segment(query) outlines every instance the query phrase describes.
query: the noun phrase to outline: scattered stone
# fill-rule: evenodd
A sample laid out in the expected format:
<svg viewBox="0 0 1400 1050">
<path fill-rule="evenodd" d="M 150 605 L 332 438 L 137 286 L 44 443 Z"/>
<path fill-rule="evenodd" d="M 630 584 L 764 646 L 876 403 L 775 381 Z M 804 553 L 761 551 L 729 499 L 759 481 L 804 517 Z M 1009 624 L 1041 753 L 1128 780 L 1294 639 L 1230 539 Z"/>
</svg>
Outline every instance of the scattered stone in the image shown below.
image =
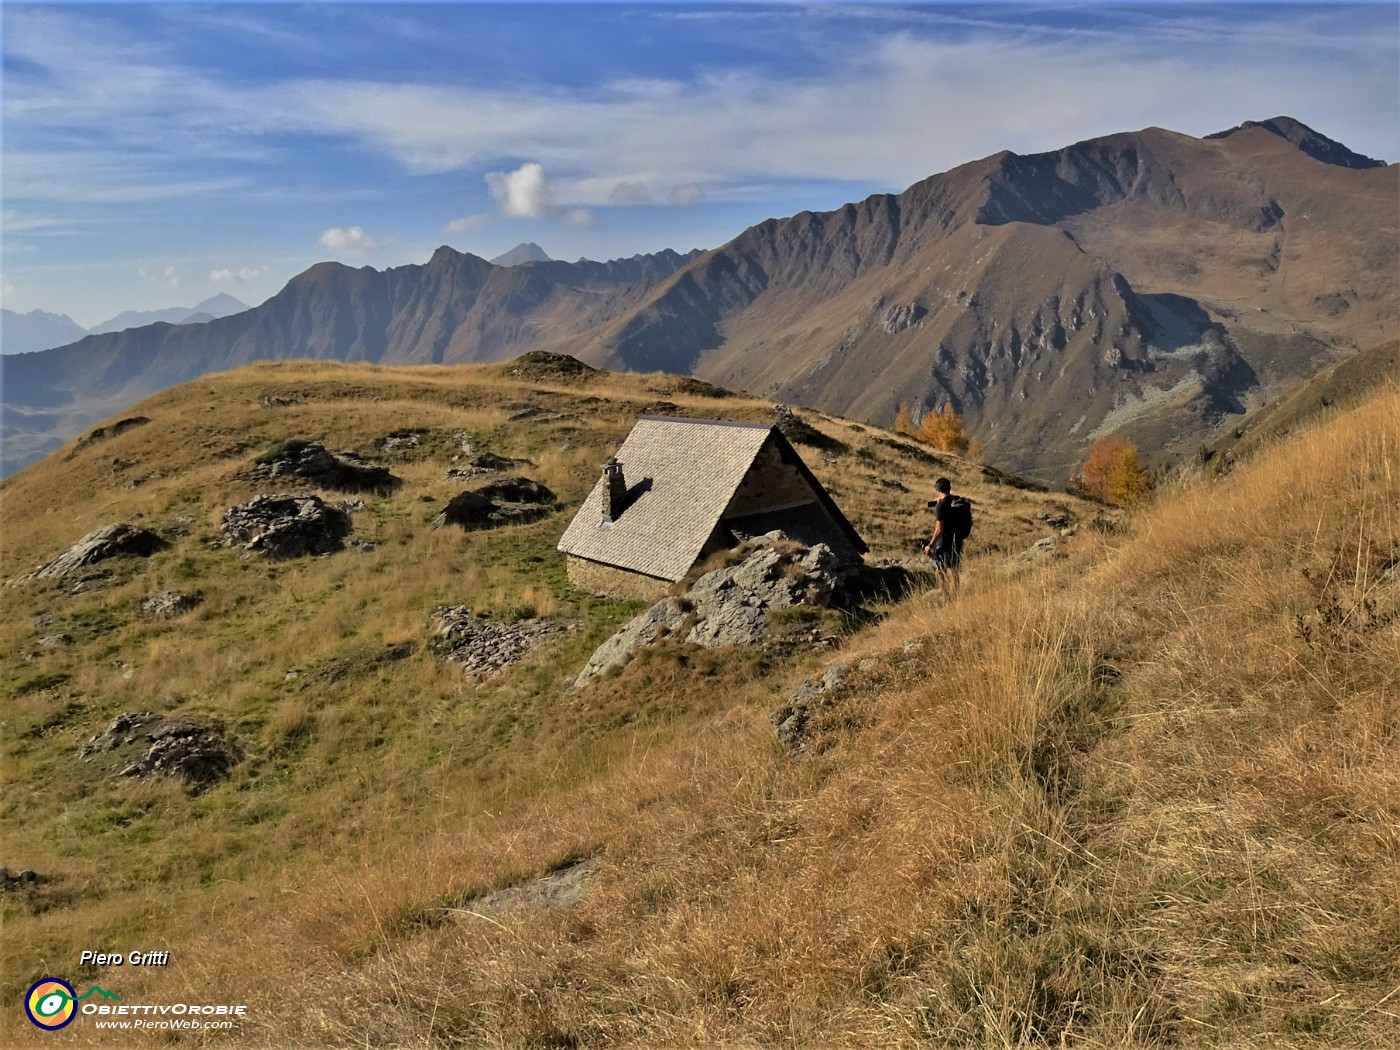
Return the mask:
<svg viewBox="0 0 1400 1050">
<path fill-rule="evenodd" d="M 262 399 L 262 404 L 264 408 L 288 407 L 304 403 L 304 398 L 298 395 L 266 394 Z"/>
<path fill-rule="evenodd" d="M 419 447 L 427 431 L 421 427 L 395 430 L 381 438 L 377 445 L 380 452 L 387 455 L 403 454 Z"/>
<path fill-rule="evenodd" d="M 230 508 L 225 512 L 221 525 L 223 546 L 242 548 L 246 555 L 257 554 L 277 560 L 307 555 L 328 553 L 342 549 L 344 539 L 351 530 L 350 517 L 343 511 L 328 505 L 316 495 L 259 495 L 252 500 Z"/>
<path fill-rule="evenodd" d="M 96 570 L 82 574 L 72 586 L 68 587 L 67 594 L 75 595 L 98 589 L 106 586 L 113 582 L 113 577 L 111 573 L 105 570 Z"/>
<path fill-rule="evenodd" d="M 904 653 L 909 654 L 920 652 L 925 648 L 925 642 L 923 638 L 917 635 L 908 637 L 903 643 L 902 649 Z"/>
<path fill-rule="evenodd" d="M 557 499 L 554 493 L 541 483 L 522 476 L 513 476 L 490 482 L 475 491 L 489 499 L 511 503 L 555 505 Z"/>
<path fill-rule="evenodd" d="M 681 412 L 679 408 L 674 402 L 667 400 L 658 400 L 641 407 L 640 415 L 649 416 L 680 416 Z"/>
<path fill-rule="evenodd" d="M 562 907 L 577 903 L 585 894 L 588 882 L 600 866 L 595 859 L 587 858 L 564 865 L 534 882 L 507 887 L 468 899 L 452 911 L 453 917 L 460 921 L 485 918 L 492 919 L 503 914 L 544 907 Z"/>
<path fill-rule="evenodd" d="M 431 647 L 439 658 L 462 666 L 465 677 L 477 681 L 491 677 L 526 656 L 546 639 L 567 633 L 568 627 L 553 621 L 537 618 L 508 621 L 493 620 L 472 612 L 468 606 L 447 606 L 436 609 L 430 621 Z"/>
<path fill-rule="evenodd" d="M 71 575 L 78 570 L 110 558 L 125 555 L 148 557 L 168 545 L 151 530 L 124 523 L 105 525 L 89 533 L 54 560 L 30 573 L 18 578 L 15 582 L 38 578 L 53 578 Z"/>
<path fill-rule="evenodd" d="M 351 514 L 360 512 L 364 510 L 366 505 L 363 499 L 343 499 L 336 502 L 335 506 L 346 513 Z"/>
<path fill-rule="evenodd" d="M 400 486 L 402 481 L 383 467 L 366 464 L 351 452 L 342 451 L 332 452 L 319 443 L 300 439 L 292 439 L 278 444 L 257 458 L 246 476 L 255 480 L 268 480 L 293 477 L 305 480 L 324 488 L 346 491 L 387 493 Z"/>
<path fill-rule="evenodd" d="M 54 648 L 73 643 L 73 639 L 71 635 L 64 633 L 39 637 L 34 643 L 41 648 Z"/>
<path fill-rule="evenodd" d="M 503 472 L 528 461 L 504 457 L 490 452 L 483 452 L 470 458 L 464 467 L 448 470 L 445 476 L 450 479 L 458 479 L 478 477 L 484 474 Z"/>
<path fill-rule="evenodd" d="M 463 492 L 454 497 L 431 523 L 435 529 L 451 523 L 469 531 L 533 522 L 549 515 L 557 505 L 557 498 L 548 488 L 529 478 L 516 476 L 499 479 L 477 489 Z"/>
<path fill-rule="evenodd" d="M 1072 527 L 1076 521 L 1070 514 L 1052 514 L 1047 512 L 1037 515 L 1036 519 L 1045 523 L 1046 525 L 1055 530 L 1064 530 Z"/>
<path fill-rule="evenodd" d="M 807 733 L 816 708 L 829 706 L 838 701 L 848 685 L 848 667 L 833 664 L 818 678 L 804 681 L 789 699 L 788 703 L 771 716 L 779 743 L 794 756 L 804 751 Z"/>
<path fill-rule="evenodd" d="M 1042 537 L 1023 551 L 1007 558 L 1003 564 L 1003 570 L 1011 574 L 1051 558 L 1065 557 L 1057 548 L 1057 541 L 1055 537 Z"/>
<path fill-rule="evenodd" d="M 546 378 L 558 379 L 566 377 L 585 377 L 598 374 L 598 370 L 571 356 L 541 351 L 531 351 L 515 359 L 508 371 L 509 375 L 517 377 Z"/>
<path fill-rule="evenodd" d="M 57 618 L 54 614 L 44 613 L 36 614 L 31 617 L 31 622 L 34 629 L 41 630 L 51 626 L 57 622 Z"/>
<path fill-rule="evenodd" d="M 219 722 L 178 716 L 161 716 L 148 712 L 127 712 L 115 717 L 104 732 L 94 735 L 81 750 L 80 758 L 89 759 L 100 754 L 134 748 L 138 753 L 135 760 L 123 766 L 117 775 L 139 777 L 155 774 L 180 777 L 188 786 L 200 790 L 227 777 L 233 766 L 243 758 L 242 750 Z"/>
<path fill-rule="evenodd" d="M 154 617 L 173 618 L 193 610 L 202 600 L 202 595 L 195 593 L 185 593 L 169 591 L 162 591 L 142 599 L 141 608 L 143 614 Z"/>
<path fill-rule="evenodd" d="M 697 579 L 684 598 L 665 597 L 636 617 L 596 649 L 570 688 L 577 690 L 599 675 L 626 662 L 636 650 L 664 638 L 707 647 L 761 644 L 769 638 L 769 611 L 799 605 L 830 606 L 838 584 L 838 570 L 834 555 L 823 543 L 805 548 L 788 542 L 779 550 L 777 533 L 762 538 L 766 542 L 735 564 L 716 569 Z"/>
<path fill-rule="evenodd" d="M 23 869 L 13 873 L 6 867 L 0 867 L 0 892 L 9 893 L 20 892 L 50 881 L 47 877 L 40 875 L 33 870 Z"/>
<path fill-rule="evenodd" d="M 174 515 L 167 519 L 162 529 L 163 533 L 168 535 L 181 536 L 189 535 L 193 528 L 196 519 L 191 515 Z"/>
<path fill-rule="evenodd" d="M 415 646 L 411 641 L 388 646 L 381 652 L 371 659 L 371 665 L 380 665 L 405 659 L 414 653 Z"/>
<path fill-rule="evenodd" d="M 369 553 L 375 551 L 377 548 L 375 543 L 361 538 L 351 538 L 348 542 L 349 547 L 361 553 Z"/>
</svg>

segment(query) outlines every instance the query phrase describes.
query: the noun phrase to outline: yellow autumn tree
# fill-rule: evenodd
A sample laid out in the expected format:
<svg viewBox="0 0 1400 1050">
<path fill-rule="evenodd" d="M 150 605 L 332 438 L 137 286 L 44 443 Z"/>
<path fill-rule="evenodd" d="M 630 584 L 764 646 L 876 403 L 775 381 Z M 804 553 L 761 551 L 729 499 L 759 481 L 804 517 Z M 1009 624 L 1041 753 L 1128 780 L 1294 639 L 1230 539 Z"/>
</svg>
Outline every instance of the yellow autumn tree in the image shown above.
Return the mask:
<svg viewBox="0 0 1400 1050">
<path fill-rule="evenodd" d="M 1081 468 L 1070 480 L 1069 489 L 1072 493 L 1102 500 L 1120 506 L 1126 506 L 1139 500 L 1151 490 L 1151 476 L 1142 464 L 1135 443 L 1122 438 L 1110 437 L 1100 439 L 1092 445 Z"/>
<path fill-rule="evenodd" d="M 972 440 L 966 432 L 963 421 L 951 405 L 944 405 L 926 414 L 916 435 L 919 440 L 935 448 L 960 455 L 967 454 Z"/>
<path fill-rule="evenodd" d="M 898 434 L 914 435 L 915 431 L 908 403 L 899 403 L 893 427 Z"/>
<path fill-rule="evenodd" d="M 1109 502 L 1119 506 L 1129 506 L 1147 495 L 1151 488 L 1151 476 L 1140 461 L 1136 446 L 1129 442 L 1126 448 L 1121 450 L 1113 462 L 1106 481 L 1105 497 Z"/>
</svg>

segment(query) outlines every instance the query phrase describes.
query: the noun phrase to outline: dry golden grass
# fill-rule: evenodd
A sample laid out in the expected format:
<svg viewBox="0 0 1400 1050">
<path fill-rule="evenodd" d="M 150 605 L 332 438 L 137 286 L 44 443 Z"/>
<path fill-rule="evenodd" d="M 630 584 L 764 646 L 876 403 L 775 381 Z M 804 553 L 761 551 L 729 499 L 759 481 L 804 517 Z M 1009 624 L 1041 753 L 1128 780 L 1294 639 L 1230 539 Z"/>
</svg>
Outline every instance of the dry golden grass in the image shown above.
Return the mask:
<svg viewBox="0 0 1400 1050">
<path fill-rule="evenodd" d="M 507 543 L 425 530 L 416 495 L 454 491 L 428 460 L 398 470 L 411 483 L 379 510 L 376 554 L 266 570 L 177 546 L 218 589 L 181 629 L 126 623 L 84 645 L 65 686 L 16 694 L 8 730 L 6 845 L 70 874 L 79 896 L 36 917 L 6 906 L 7 959 L 63 963 L 76 945 L 157 936 L 173 950 L 170 970 L 117 974 L 130 1001 L 208 994 L 251 1005 L 239 1046 L 456 1046 L 1394 1046 L 1400 1039 L 1400 760 L 1396 759 L 1400 608 L 1400 402 L 1392 393 L 1309 430 L 1215 483 L 1174 487 L 1117 534 L 1079 533 L 1062 557 L 1003 574 L 999 553 L 974 559 L 957 605 L 918 595 L 849 640 L 836 660 L 853 665 L 850 694 L 814 715 L 804 758 L 778 749 L 768 715 L 821 661 L 781 664 L 663 650 L 575 698 L 560 690 L 587 650 L 628 609 L 583 603 L 530 558 L 549 548 L 563 521 L 531 526 Z M 260 751 L 250 771 L 194 800 L 167 786 L 74 784 L 69 747 L 94 714 L 70 715 L 36 737 L 21 735 L 72 703 L 83 713 L 125 709 L 152 690 L 179 709 L 202 705 L 238 718 Z M 480 691 L 420 657 L 368 672 L 356 655 L 388 641 L 421 640 L 424 613 L 448 595 L 518 602 L 528 589 L 591 626 L 555 656 Z M 585 855 L 601 863 L 579 904 L 463 920 L 451 911 L 485 890 L 524 883 Z M 982 504 L 975 540 L 1013 550 L 1038 534 L 1032 514 L 1070 504 L 948 472 Z M 548 448 L 506 447 L 501 429 L 492 450 L 531 456 L 535 475 L 571 501 L 585 492 L 599 460 L 578 434 L 548 431 Z M 887 488 L 817 454 L 892 553 L 905 529 Z M 227 462 L 186 472 L 151 515 L 192 489 L 207 519 L 230 483 Z M 592 426 L 608 441 L 627 429 L 621 395 L 657 378 L 605 377 L 578 394 L 613 398 Z M 819 419 L 834 436 L 880 456 L 868 469 L 895 478 L 906 460 L 866 431 Z M 78 605 L 104 615 L 170 569 L 157 558 L 123 589 Z M 312 678 L 340 660 L 357 672 L 310 689 L 282 678 L 289 666 Z M 87 840 L 46 819 L 24 834 L 16 818 L 55 810 L 89 827 Z M 130 680 L 97 664 L 104 643 L 135 670 Z M 442 428 L 473 412 L 492 427 L 499 407 L 445 411 Z M 274 623 L 288 630 L 274 645 L 245 633 Z M 364 443 L 390 428 L 373 418 L 355 422 Z"/>
</svg>

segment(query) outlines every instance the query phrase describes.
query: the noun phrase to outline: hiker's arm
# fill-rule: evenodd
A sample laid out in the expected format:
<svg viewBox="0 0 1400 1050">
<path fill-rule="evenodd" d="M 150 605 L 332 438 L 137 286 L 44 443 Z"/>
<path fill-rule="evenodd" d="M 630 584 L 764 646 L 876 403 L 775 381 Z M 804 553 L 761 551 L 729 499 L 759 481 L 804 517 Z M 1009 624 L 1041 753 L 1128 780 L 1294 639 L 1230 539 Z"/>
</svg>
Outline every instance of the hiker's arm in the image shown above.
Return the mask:
<svg viewBox="0 0 1400 1050">
<path fill-rule="evenodd" d="M 935 545 L 941 533 L 943 524 L 941 520 L 936 520 L 934 530 L 925 547 L 926 552 Z"/>
</svg>

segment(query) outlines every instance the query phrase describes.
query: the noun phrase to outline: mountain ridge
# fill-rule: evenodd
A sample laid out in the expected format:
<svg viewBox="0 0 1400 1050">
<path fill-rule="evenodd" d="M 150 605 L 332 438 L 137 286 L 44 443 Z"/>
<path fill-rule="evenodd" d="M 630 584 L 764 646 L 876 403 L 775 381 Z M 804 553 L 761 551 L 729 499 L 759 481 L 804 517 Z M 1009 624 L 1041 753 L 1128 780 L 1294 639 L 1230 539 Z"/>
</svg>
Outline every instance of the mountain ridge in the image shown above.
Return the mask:
<svg viewBox="0 0 1400 1050">
<path fill-rule="evenodd" d="M 6 361 L 7 430 L 34 454 L 57 443 L 42 410 L 94 421 L 99 391 L 108 410 L 191 374 L 262 358 L 304 357 L 423 364 L 497 361 L 534 348 L 566 353 L 607 368 L 684 373 L 779 400 L 886 424 L 902 402 L 920 414 L 946 403 L 958 409 L 996 462 L 1056 484 L 1065 478 L 1094 435 L 1117 431 L 1138 441 L 1158 462 L 1188 454 L 1223 424 L 1355 349 L 1384 340 L 1400 321 L 1397 302 L 1396 165 L 1359 165 L 1349 151 L 1292 118 L 1271 118 L 1202 139 L 1159 128 L 1109 134 L 1040 154 L 997 153 L 922 179 L 901 192 L 757 223 L 718 248 L 681 255 L 670 251 L 605 263 L 541 261 L 503 268 L 444 246 L 425 264 L 378 271 L 322 262 L 235 324 L 212 322 L 191 333 L 139 328 L 120 344 L 80 342 L 41 362 Z M 80 360 L 97 379 L 71 378 Z"/>
</svg>

